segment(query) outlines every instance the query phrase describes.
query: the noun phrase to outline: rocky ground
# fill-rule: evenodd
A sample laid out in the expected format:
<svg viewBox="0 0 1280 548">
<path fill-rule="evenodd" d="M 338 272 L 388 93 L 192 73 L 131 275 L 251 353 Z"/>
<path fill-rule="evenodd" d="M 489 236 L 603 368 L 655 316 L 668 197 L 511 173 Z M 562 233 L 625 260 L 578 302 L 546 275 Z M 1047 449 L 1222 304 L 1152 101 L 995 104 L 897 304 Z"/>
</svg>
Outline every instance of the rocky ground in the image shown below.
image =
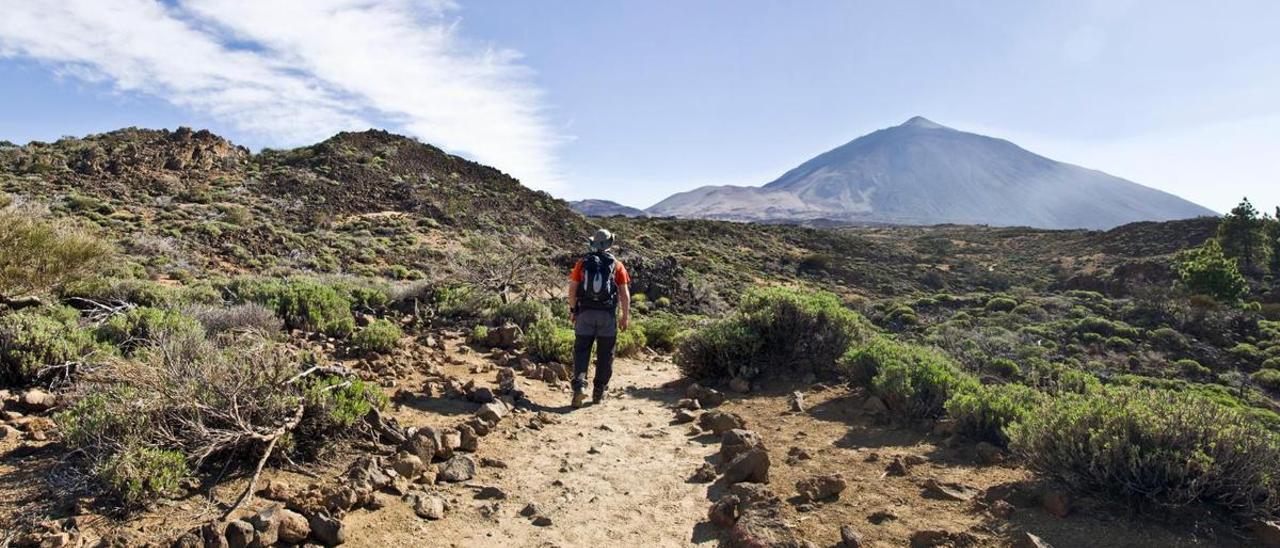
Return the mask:
<svg viewBox="0 0 1280 548">
<path fill-rule="evenodd" d="M 349 364 L 369 376 L 381 376 L 393 403 L 385 422 L 407 439 L 403 443 L 349 448 L 320 469 L 267 471 L 257 483 L 257 494 L 222 526 L 219 515 L 244 488 L 247 478 L 226 482 L 211 492 L 192 485 L 188 495 L 122 521 L 98 514 L 90 502 L 71 495 L 78 479 L 67 474 L 44 408 L 57 402 L 34 393 L 10 396 L 0 431 L 0 502 L 7 512 L 39 514 L 71 517 L 41 522 L 42 534 L 1 539 L 0 544 L 92 545 L 101 540 L 118 545 L 228 546 L 343 542 L 351 546 L 447 545 L 452 546 L 672 546 L 728 543 L 737 546 L 1233 546 L 1253 541 L 1210 518 L 1152 520 L 1033 481 L 1028 472 L 1008 463 L 997 448 L 951 437 L 946 423 L 901 424 L 885 413 L 879 401 L 849 387 L 808 384 L 722 387 L 721 391 L 688 384 L 665 356 L 619 361 L 607 402 L 577 410 L 568 407 L 569 390 L 561 368 L 534 366 L 505 352 L 483 353 L 464 346 L 459 335 L 442 334 L 394 361 Z"/>
</svg>

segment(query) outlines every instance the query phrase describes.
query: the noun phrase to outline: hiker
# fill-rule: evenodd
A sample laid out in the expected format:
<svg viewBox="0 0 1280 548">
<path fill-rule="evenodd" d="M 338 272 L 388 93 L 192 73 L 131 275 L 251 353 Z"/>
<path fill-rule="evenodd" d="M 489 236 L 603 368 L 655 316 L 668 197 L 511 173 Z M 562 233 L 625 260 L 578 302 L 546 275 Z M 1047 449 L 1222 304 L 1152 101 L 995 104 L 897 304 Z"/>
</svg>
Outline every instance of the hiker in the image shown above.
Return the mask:
<svg viewBox="0 0 1280 548">
<path fill-rule="evenodd" d="M 587 373 L 593 342 L 596 347 L 596 371 L 591 402 L 599 403 L 603 400 L 612 372 L 613 355 L 618 331 L 627 329 L 630 319 L 629 275 L 622 262 L 609 253 L 615 237 L 607 230 L 598 229 L 589 240 L 590 252 L 577 261 L 569 276 L 568 299 L 571 320 L 575 329 L 573 390 L 572 405 L 576 408 L 582 406 L 586 396 Z"/>
</svg>

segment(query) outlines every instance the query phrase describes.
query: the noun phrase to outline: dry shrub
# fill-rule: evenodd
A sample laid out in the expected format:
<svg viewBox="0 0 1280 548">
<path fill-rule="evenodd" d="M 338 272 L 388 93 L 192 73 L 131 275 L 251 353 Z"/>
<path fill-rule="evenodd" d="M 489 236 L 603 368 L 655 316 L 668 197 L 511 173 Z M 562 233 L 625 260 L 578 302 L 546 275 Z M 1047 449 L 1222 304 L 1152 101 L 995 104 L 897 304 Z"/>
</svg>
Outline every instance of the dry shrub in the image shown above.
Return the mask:
<svg viewBox="0 0 1280 548">
<path fill-rule="evenodd" d="M 68 282 L 95 272 L 105 264 L 111 253 L 110 247 L 99 239 L 69 224 L 49 219 L 28 208 L 11 207 L 0 208 L 0 295 L 0 299 L 44 292 L 58 287 Z"/>
</svg>

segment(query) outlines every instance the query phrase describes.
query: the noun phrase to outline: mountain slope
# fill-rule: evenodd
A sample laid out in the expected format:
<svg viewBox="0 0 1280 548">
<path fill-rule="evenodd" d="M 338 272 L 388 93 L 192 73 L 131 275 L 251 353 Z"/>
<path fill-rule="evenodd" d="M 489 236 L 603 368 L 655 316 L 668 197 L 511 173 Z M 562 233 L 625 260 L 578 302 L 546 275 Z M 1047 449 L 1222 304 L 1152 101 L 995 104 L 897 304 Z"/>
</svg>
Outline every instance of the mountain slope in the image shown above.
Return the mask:
<svg viewBox="0 0 1280 548">
<path fill-rule="evenodd" d="M 801 220 L 822 218 L 853 222 L 882 222 L 908 224 L 960 223 L 1049 228 L 1109 228 L 1134 221 L 1188 218 L 1216 213 L 1176 196 L 1097 171 L 1051 160 L 1004 140 L 958 131 L 916 116 L 902 125 L 869 134 L 807 161 L 763 187 L 705 187 L 673 196 L 646 210 L 657 216 L 704 217 L 751 221 L 784 219 Z"/>
<path fill-rule="evenodd" d="M 585 199 L 587 200 L 574 201 L 568 202 L 569 206 L 579 213 L 589 217 L 609 217 L 614 216 L 637 217 L 643 217 L 647 215 L 643 210 L 636 208 L 620 204 L 609 200 L 593 199 Z"/>
</svg>

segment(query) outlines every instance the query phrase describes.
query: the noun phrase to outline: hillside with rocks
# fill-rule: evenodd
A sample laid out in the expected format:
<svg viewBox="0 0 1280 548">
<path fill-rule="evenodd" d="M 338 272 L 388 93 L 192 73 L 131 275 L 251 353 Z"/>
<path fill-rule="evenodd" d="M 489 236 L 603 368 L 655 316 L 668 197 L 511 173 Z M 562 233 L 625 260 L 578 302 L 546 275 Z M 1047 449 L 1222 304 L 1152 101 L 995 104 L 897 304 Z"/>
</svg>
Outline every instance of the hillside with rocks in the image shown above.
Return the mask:
<svg viewBox="0 0 1280 548">
<path fill-rule="evenodd" d="M 1280 223 L 1243 204 L 1226 217 L 1126 224 L 1106 231 L 952 225 L 816 227 L 622 216 L 590 218 L 496 170 L 386 132 L 343 133 L 314 146 L 254 153 L 205 131 L 126 130 L 54 142 L 0 147 L 0 546 L 596 545 L 857 546 L 1280 546 L 1280 405 Z M 633 275 L 635 323 L 618 338 L 619 363 L 606 402 L 576 410 L 569 405 L 571 331 L 564 304 L 564 275 L 596 225 L 618 234 L 617 252 Z"/>
<path fill-rule="evenodd" d="M 713 186 L 678 193 L 645 210 L 650 215 L 747 221 L 801 221 L 819 219 L 850 223 L 870 222 L 923 225 L 951 223 L 1067 229 L 1074 228 L 1107 229 L 1133 222 L 1185 219 L 1200 216 L 1216 216 L 1215 212 L 1175 196 L 1094 170 L 1058 162 L 1023 149 L 1007 141 L 952 129 L 916 116 L 901 125 L 873 132 L 809 160 L 762 187 Z"/>
</svg>

